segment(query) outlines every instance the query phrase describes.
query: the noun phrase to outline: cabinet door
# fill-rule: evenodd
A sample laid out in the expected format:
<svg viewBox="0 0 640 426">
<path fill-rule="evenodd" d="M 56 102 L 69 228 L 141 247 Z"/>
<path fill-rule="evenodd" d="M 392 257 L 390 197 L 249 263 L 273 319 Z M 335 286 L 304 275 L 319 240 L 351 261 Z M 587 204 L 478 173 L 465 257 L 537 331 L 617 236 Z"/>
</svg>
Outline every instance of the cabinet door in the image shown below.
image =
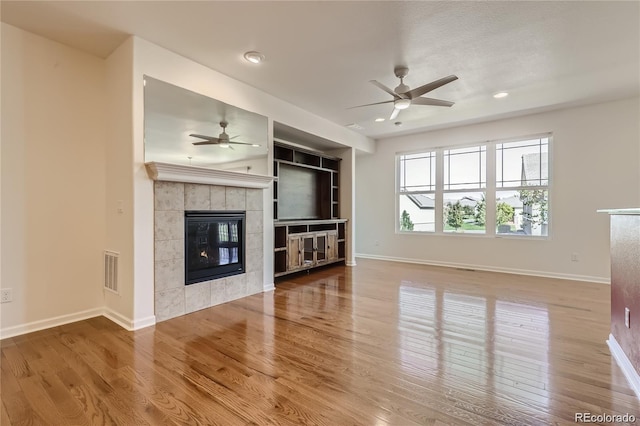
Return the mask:
<svg viewBox="0 0 640 426">
<path fill-rule="evenodd" d="M 328 262 L 336 261 L 338 258 L 338 235 L 337 231 L 329 231 L 327 234 L 327 258 Z"/>
<path fill-rule="evenodd" d="M 287 251 L 287 255 L 288 259 L 287 270 L 295 270 L 300 268 L 302 264 L 301 257 L 302 253 L 301 246 L 301 239 L 299 235 L 288 236 Z"/>
<path fill-rule="evenodd" d="M 316 251 L 316 263 L 321 264 L 327 262 L 328 258 L 327 255 L 327 233 L 323 232 L 324 233 L 317 233 L 315 237 Z"/>
<path fill-rule="evenodd" d="M 301 242 L 302 254 L 302 266 L 307 267 L 314 266 L 315 262 L 315 240 L 314 235 L 307 235 L 300 237 Z"/>
</svg>

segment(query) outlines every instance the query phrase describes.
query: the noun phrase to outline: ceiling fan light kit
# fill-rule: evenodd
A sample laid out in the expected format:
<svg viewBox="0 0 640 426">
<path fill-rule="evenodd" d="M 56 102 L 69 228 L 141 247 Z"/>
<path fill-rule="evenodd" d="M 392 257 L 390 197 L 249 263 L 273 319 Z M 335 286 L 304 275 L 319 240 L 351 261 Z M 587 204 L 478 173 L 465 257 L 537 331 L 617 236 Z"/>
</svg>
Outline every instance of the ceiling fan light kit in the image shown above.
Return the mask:
<svg viewBox="0 0 640 426">
<path fill-rule="evenodd" d="M 389 103 L 393 103 L 394 107 L 389 120 L 393 120 L 398 117 L 400 111 L 408 108 L 413 104 L 418 105 L 437 106 L 450 107 L 455 104 L 453 102 L 430 98 L 421 96 L 425 94 L 458 79 L 454 74 L 426 84 L 412 90 L 408 85 L 404 84 L 404 79 L 407 75 L 409 71 L 408 67 L 402 66 L 396 66 L 394 69 L 395 76 L 400 79 L 400 84 L 393 90 L 381 83 L 375 80 L 369 80 L 372 84 L 394 97 L 392 100 L 356 106 L 351 108 L 355 108 Z"/>
<path fill-rule="evenodd" d="M 394 102 L 394 107 L 399 110 L 403 110 L 409 108 L 411 105 L 411 99 L 396 99 Z"/>
</svg>

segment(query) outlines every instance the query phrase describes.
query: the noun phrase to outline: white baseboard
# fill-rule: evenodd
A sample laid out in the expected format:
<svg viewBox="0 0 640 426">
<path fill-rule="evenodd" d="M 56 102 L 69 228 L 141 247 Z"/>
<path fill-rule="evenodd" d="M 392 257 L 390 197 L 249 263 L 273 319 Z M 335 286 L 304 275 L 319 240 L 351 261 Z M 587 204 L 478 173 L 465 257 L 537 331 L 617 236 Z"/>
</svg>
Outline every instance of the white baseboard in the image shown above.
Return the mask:
<svg viewBox="0 0 640 426">
<path fill-rule="evenodd" d="M 152 326 L 156 324 L 156 319 L 155 315 L 152 315 L 147 317 L 135 320 L 133 323 L 133 327 L 129 331 L 133 331 Z"/>
<path fill-rule="evenodd" d="M 355 256 L 361 258 L 379 260 L 435 266 L 448 267 L 462 269 L 470 269 L 482 271 L 496 272 L 532 276 L 561 279 L 590 282 L 604 284 L 610 284 L 610 278 L 606 277 L 589 276 L 581 275 L 557 273 L 551 272 L 510 268 L 495 267 L 480 265 L 435 261 L 420 259 L 402 258 L 359 253 Z"/>
<path fill-rule="evenodd" d="M 640 398 L 640 376 L 633 366 L 624 352 L 612 334 L 610 334 L 607 343 L 610 349 L 612 355 L 623 372 L 629 383 L 635 392 L 639 400 Z"/>
<path fill-rule="evenodd" d="M 136 320 L 132 320 L 108 308 L 104 308 L 102 314 L 107 318 L 120 326 L 125 329 L 129 331 L 134 331 L 143 328 L 151 326 L 156 324 L 156 317 L 152 315 L 148 317 Z"/>
<path fill-rule="evenodd" d="M 96 308 L 55 317 L 47 319 L 35 321 L 24 324 L 4 328 L 0 329 L 0 339 L 13 337 L 24 334 L 42 330 L 95 317 L 103 315 L 103 308 Z"/>
<path fill-rule="evenodd" d="M 273 283 L 265 283 L 263 286 L 263 292 L 275 291 L 275 284 Z"/>
<path fill-rule="evenodd" d="M 355 259 L 354 261 L 345 261 L 345 265 L 351 267 L 357 266 Z"/>
<path fill-rule="evenodd" d="M 101 307 L 64 315 L 47 319 L 35 321 L 29 323 L 3 328 L 0 329 L 0 339 L 8 338 L 63 325 L 96 317 L 103 316 L 129 331 L 133 331 L 156 324 L 155 316 L 152 316 L 134 321 L 106 308 Z"/>
</svg>

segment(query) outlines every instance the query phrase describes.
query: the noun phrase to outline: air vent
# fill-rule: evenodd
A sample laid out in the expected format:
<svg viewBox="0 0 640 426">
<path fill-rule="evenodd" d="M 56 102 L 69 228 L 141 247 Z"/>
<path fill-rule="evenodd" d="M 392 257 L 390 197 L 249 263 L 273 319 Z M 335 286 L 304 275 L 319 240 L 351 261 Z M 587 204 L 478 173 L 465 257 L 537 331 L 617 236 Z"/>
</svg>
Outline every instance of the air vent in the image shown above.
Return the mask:
<svg viewBox="0 0 640 426">
<path fill-rule="evenodd" d="M 105 250 L 104 255 L 104 287 L 105 289 L 113 292 L 118 293 L 118 267 L 119 253 Z"/>
</svg>

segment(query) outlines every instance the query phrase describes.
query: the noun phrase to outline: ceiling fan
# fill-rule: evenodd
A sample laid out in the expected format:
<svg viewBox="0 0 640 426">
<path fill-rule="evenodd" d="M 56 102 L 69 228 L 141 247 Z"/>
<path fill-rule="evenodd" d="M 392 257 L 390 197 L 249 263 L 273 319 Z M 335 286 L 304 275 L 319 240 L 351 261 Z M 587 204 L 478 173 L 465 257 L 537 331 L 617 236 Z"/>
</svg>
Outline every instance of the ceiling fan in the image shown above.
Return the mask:
<svg viewBox="0 0 640 426">
<path fill-rule="evenodd" d="M 223 120 L 220 123 L 222 130 L 218 137 L 196 134 L 191 134 L 188 136 L 204 139 L 204 141 L 194 142 L 193 141 L 193 145 L 217 145 L 222 148 L 232 148 L 230 144 L 243 145 L 247 145 L 255 147 L 259 147 L 259 144 L 247 143 L 230 141 L 238 136 L 230 137 L 226 132 L 226 128 L 228 125 L 227 121 Z"/>
<path fill-rule="evenodd" d="M 393 96 L 392 100 L 362 105 L 357 106 L 353 108 L 383 104 L 393 102 L 394 108 L 389 119 L 392 120 L 396 118 L 401 110 L 407 109 L 412 105 L 422 105 L 450 107 L 455 104 L 453 102 L 424 97 L 421 96 L 442 86 L 458 79 L 456 75 L 451 75 L 421 86 L 415 89 L 410 89 L 410 87 L 404 84 L 403 80 L 407 75 L 409 71 L 408 67 L 401 66 L 397 66 L 394 70 L 395 75 L 400 79 L 400 84 L 393 90 L 375 80 L 370 80 L 371 83 Z"/>
</svg>

